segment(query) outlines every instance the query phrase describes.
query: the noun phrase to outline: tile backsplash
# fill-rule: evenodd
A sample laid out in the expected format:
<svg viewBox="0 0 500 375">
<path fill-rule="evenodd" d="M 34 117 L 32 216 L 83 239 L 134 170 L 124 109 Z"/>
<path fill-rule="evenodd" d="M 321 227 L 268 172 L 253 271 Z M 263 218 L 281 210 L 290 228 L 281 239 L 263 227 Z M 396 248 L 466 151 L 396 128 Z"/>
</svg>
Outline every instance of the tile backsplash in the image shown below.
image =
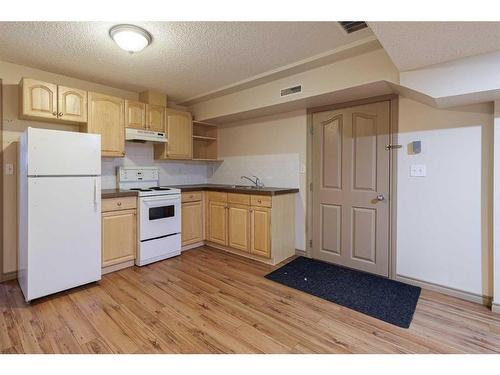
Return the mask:
<svg viewBox="0 0 500 375">
<path fill-rule="evenodd" d="M 289 187 L 299 187 L 299 154 L 285 154 L 236 156 L 224 157 L 224 161 L 220 164 L 168 161 L 154 161 L 152 143 L 136 143 L 126 142 L 126 156 L 122 158 L 102 159 L 102 189 L 114 188 L 117 186 L 116 177 L 116 168 L 122 166 L 132 167 L 137 166 L 156 166 L 160 168 L 160 185 L 167 185 L 209 183 L 238 184 L 247 184 L 250 182 L 240 179 L 242 175 L 252 176 L 257 175 L 266 186 Z"/>
<path fill-rule="evenodd" d="M 114 188 L 117 186 L 116 177 L 116 171 L 117 167 L 124 166 L 130 167 L 137 166 L 157 166 L 160 170 L 160 185 L 191 184 L 206 183 L 208 178 L 208 173 L 207 165 L 203 163 L 187 162 L 180 162 L 174 161 L 170 162 L 160 161 L 154 161 L 153 156 L 153 147 L 151 143 L 136 143 L 126 142 L 126 156 L 122 158 L 103 159 L 101 175 L 102 173 L 101 183 L 103 189 Z"/>
<path fill-rule="evenodd" d="M 244 175 L 249 176 L 256 175 L 261 179 L 265 186 L 286 187 L 299 187 L 299 154 L 292 153 L 288 154 L 256 155 L 222 157 L 224 160 L 220 165 L 208 165 L 208 183 L 237 184 L 249 185 L 249 181 L 240 179 Z"/>
</svg>

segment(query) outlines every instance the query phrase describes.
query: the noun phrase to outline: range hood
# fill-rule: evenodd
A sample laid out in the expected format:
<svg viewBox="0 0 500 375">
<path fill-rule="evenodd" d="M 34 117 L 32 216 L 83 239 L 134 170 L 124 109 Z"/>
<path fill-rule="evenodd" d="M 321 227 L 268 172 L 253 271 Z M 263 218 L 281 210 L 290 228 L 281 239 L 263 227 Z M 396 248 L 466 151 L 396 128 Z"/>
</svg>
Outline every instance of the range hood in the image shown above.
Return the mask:
<svg viewBox="0 0 500 375">
<path fill-rule="evenodd" d="M 126 128 L 125 133 L 125 141 L 144 142 L 148 141 L 146 142 L 166 143 L 167 139 L 164 132 L 159 132 L 148 130 L 136 129 L 130 128 Z"/>
</svg>

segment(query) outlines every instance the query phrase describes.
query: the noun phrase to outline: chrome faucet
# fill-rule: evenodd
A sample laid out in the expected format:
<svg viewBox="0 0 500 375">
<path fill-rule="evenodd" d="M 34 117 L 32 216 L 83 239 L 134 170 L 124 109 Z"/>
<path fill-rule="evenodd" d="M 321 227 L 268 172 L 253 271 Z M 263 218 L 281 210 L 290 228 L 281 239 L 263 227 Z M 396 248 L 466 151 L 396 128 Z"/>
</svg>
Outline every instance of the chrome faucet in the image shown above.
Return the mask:
<svg viewBox="0 0 500 375">
<path fill-rule="evenodd" d="M 258 187 L 263 187 L 264 185 L 261 180 L 257 176 L 253 175 L 251 176 L 255 178 L 255 180 L 252 179 L 252 178 L 245 176 L 241 176 L 241 179 L 245 179 L 251 182 L 256 186 L 254 187 L 260 188 Z"/>
</svg>

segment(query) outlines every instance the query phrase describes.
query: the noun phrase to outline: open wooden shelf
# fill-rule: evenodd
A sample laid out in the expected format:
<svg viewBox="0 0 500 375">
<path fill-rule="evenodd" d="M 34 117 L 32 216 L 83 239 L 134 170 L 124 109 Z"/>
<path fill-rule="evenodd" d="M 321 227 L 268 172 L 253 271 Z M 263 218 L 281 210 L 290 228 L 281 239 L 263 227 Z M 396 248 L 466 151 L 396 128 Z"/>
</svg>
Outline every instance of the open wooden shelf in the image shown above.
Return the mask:
<svg viewBox="0 0 500 375">
<path fill-rule="evenodd" d="M 214 141 L 218 139 L 215 137 L 203 136 L 197 135 L 193 135 L 193 139 L 208 141 Z"/>
<path fill-rule="evenodd" d="M 217 148 L 217 127 L 213 124 L 206 123 L 198 121 L 193 121 L 193 161 L 218 161 Z"/>
</svg>

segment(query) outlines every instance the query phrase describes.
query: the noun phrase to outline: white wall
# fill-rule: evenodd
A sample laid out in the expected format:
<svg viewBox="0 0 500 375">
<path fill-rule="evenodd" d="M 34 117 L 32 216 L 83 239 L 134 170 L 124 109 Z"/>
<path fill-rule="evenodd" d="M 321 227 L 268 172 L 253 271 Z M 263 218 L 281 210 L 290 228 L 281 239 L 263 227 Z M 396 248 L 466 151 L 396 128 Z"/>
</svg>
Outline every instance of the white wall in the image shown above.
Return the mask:
<svg viewBox="0 0 500 375">
<path fill-rule="evenodd" d="M 491 213 L 492 199 L 492 106 L 487 104 L 464 107 L 448 110 L 439 110 L 401 97 L 399 113 L 399 142 L 404 148 L 398 152 L 397 201 L 397 274 L 484 296 L 492 296 L 491 244 L 492 226 Z M 426 164 L 428 177 L 409 177 L 409 169 L 411 164 Z M 410 155 L 406 145 L 415 140 L 422 140 L 422 153 L 417 155 Z"/>
<path fill-rule="evenodd" d="M 306 218 L 305 210 L 306 198 L 306 173 L 300 173 L 300 164 L 306 165 L 306 141 L 307 117 L 305 109 L 273 116 L 269 116 L 226 125 L 220 128 L 218 132 L 219 157 L 225 160 L 222 164 L 209 167 L 209 183 L 249 184 L 239 178 L 243 175 L 256 175 L 260 177 L 266 186 L 300 188 L 296 200 L 296 248 L 300 250 L 306 250 Z"/>
<path fill-rule="evenodd" d="M 399 73 L 387 54 L 381 47 L 380 49 L 336 61 L 330 64 L 322 66 L 246 89 L 197 103 L 190 106 L 190 110 L 198 120 L 208 119 L 237 114 L 307 98 L 313 98 L 325 94 L 373 82 L 384 80 L 395 83 L 399 83 Z M 301 93 L 284 97 L 280 97 L 280 89 L 300 84 L 304 86 Z"/>
<path fill-rule="evenodd" d="M 494 280 L 493 293 L 494 291 L 493 299 L 494 309 L 500 312 L 500 101 L 496 101 L 494 104 L 494 166 L 493 179 L 494 177 L 493 186 L 494 201 L 493 216 L 493 264 Z"/>
<path fill-rule="evenodd" d="M 441 63 L 418 69 L 408 71 L 400 73 L 400 84 L 407 87 L 421 92 L 435 98 L 446 97 L 476 93 L 486 93 L 493 90 L 500 90 L 500 71 L 498 67 L 500 59 L 500 52 L 489 53 L 473 56 L 449 62 Z"/>
</svg>

